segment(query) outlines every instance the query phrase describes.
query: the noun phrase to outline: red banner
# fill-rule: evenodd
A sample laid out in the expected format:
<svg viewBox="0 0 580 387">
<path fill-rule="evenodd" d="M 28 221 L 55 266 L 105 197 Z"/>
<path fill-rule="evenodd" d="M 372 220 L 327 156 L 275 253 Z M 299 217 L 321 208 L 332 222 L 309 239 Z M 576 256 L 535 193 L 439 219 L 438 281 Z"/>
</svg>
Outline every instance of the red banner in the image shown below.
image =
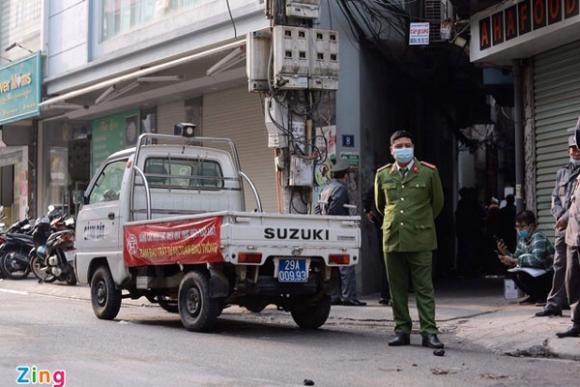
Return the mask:
<svg viewBox="0 0 580 387">
<path fill-rule="evenodd" d="M 220 248 L 221 217 L 212 217 L 211 218 L 137 225 L 128 225 L 124 227 L 124 259 L 127 266 L 131 267 L 153 265 L 184 264 L 214 263 L 223 261 Z"/>
</svg>

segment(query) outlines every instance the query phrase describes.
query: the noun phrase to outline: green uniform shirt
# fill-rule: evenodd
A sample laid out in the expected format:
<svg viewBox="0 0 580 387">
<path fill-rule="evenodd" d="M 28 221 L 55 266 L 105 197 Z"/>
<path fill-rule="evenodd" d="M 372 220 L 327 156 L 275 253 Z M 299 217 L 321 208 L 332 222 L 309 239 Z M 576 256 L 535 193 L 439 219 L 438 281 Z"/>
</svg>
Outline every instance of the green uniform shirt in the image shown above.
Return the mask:
<svg viewBox="0 0 580 387">
<path fill-rule="evenodd" d="M 431 251 L 437 249 L 437 240 L 434 219 L 442 212 L 444 201 L 443 191 L 439 174 L 435 166 L 416 160 L 404 178 L 395 164 L 388 164 L 377 171 L 375 178 L 375 197 L 376 207 L 384 216 L 383 227 L 383 248 L 385 252 L 410 252 Z"/>
</svg>

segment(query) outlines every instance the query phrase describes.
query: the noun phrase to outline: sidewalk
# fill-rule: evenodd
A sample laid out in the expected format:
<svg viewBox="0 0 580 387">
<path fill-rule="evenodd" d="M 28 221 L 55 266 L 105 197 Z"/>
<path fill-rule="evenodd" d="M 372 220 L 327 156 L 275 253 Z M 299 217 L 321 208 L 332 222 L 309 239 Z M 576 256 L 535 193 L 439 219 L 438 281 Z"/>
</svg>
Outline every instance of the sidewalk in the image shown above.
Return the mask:
<svg viewBox="0 0 580 387">
<path fill-rule="evenodd" d="M 437 321 L 444 341 L 448 343 L 448 348 L 455 344 L 477 347 L 494 353 L 515 356 L 548 357 L 560 358 L 580 361 L 580 338 L 558 339 L 554 332 L 565 330 L 570 324 L 570 311 L 564 311 L 564 317 L 534 317 L 534 313 L 541 310 L 540 307 L 520 305 L 516 302 L 508 302 L 503 297 L 503 282 L 499 280 L 455 281 L 436 292 L 437 310 Z M 391 308 L 377 304 L 378 296 L 362 298 L 369 304 L 365 307 L 333 306 L 327 325 L 332 326 L 341 326 L 364 329 L 375 329 L 390 332 L 394 326 Z M 0 279 L 0 301 L 2 292 L 15 292 L 44 295 L 90 301 L 89 287 L 84 286 L 72 287 L 60 284 L 38 284 L 36 280 L 13 281 Z M 224 315 L 233 318 L 250 318 L 260 321 L 279 323 L 291 323 L 291 316 L 287 313 L 278 311 L 272 305 L 260 314 L 254 314 L 241 307 L 233 306 L 224 310 Z M 144 299 L 134 300 L 123 300 L 124 305 L 134 307 L 157 307 Z M 418 314 L 411 294 L 410 301 L 410 309 L 414 322 L 414 329 L 418 329 Z M 451 342 L 445 336 L 454 338 Z"/>
</svg>

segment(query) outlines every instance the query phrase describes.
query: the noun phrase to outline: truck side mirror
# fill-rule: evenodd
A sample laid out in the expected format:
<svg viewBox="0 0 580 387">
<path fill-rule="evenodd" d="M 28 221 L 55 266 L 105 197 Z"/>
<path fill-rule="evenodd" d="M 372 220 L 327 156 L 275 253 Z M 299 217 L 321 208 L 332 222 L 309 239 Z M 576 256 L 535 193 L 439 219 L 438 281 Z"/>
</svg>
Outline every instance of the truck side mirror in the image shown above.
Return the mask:
<svg viewBox="0 0 580 387">
<path fill-rule="evenodd" d="M 89 205 L 89 197 L 87 193 L 83 193 L 83 204 L 87 205 L 88 203 Z"/>
</svg>

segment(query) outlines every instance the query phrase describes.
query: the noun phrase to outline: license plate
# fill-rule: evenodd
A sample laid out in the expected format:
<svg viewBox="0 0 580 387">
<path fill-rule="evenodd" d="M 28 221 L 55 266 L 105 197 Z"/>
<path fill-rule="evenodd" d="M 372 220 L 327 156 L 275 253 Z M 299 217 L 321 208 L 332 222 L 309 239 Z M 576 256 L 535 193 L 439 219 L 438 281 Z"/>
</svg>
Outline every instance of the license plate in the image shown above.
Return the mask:
<svg viewBox="0 0 580 387">
<path fill-rule="evenodd" d="M 306 283 L 308 279 L 307 261 L 304 259 L 288 259 L 282 258 L 279 260 L 278 271 L 278 281 L 282 283 Z"/>
</svg>

